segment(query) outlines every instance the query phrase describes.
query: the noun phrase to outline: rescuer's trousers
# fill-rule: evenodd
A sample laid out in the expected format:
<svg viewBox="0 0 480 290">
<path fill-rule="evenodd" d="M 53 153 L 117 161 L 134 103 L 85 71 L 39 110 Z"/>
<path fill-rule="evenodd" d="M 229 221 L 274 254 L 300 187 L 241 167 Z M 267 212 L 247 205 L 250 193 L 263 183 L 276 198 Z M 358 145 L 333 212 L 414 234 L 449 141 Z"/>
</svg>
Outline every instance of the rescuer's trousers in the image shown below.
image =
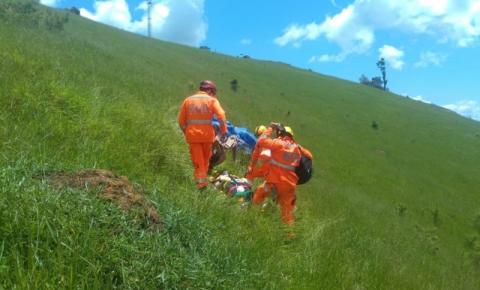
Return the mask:
<svg viewBox="0 0 480 290">
<path fill-rule="evenodd" d="M 258 205 L 262 203 L 265 199 L 267 197 L 271 195 L 277 202 L 280 206 L 281 212 L 281 217 L 283 222 L 289 225 L 292 225 L 295 219 L 293 213 L 295 209 L 296 199 L 296 186 L 288 183 L 269 183 L 265 182 L 258 187 L 254 193 L 253 198 L 253 202 Z"/>
<path fill-rule="evenodd" d="M 207 173 L 209 166 L 209 161 L 212 154 L 212 147 L 213 143 L 212 142 L 208 143 L 189 143 L 189 146 L 191 158 L 194 168 L 194 175 L 196 183 L 198 188 L 202 188 L 208 185 Z"/>
</svg>

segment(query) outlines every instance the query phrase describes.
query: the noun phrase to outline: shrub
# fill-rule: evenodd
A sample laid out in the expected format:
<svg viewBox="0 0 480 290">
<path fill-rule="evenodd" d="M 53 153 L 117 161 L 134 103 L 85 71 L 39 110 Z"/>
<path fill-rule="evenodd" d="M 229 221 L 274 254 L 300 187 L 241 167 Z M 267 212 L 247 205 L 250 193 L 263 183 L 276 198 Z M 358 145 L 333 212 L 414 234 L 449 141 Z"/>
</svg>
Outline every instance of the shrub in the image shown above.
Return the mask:
<svg viewBox="0 0 480 290">
<path fill-rule="evenodd" d="M 406 212 L 407 208 L 405 204 L 399 204 L 397 207 L 397 211 L 399 216 L 404 216 Z"/>
<path fill-rule="evenodd" d="M 56 31 L 63 30 L 64 24 L 68 22 L 68 14 L 64 13 L 54 12 L 47 8 L 42 7 L 36 2 L 29 0 L 23 0 L 15 1 L 8 0 L 0 2 L 0 17 L 5 17 L 11 21 L 28 26 L 38 28 L 45 28 L 49 30 Z"/>
<path fill-rule="evenodd" d="M 60 31 L 64 29 L 64 24 L 68 22 L 68 14 L 66 13 L 53 13 L 49 11 L 46 11 L 40 18 L 40 24 L 45 28 L 52 31 Z"/>
<path fill-rule="evenodd" d="M 236 92 L 238 88 L 238 83 L 237 79 L 233 79 L 230 83 L 230 86 L 232 90 Z"/>
<path fill-rule="evenodd" d="M 69 9 L 66 10 L 76 15 L 80 15 L 80 10 L 76 7 L 72 7 Z"/>
</svg>

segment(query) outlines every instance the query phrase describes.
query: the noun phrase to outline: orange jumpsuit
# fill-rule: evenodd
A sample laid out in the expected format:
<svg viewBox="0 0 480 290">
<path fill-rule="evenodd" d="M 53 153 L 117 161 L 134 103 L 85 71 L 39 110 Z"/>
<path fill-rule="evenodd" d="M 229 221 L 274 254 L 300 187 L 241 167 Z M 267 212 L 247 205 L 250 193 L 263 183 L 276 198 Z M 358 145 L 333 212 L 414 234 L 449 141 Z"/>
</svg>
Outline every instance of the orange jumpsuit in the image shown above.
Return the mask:
<svg viewBox="0 0 480 290">
<path fill-rule="evenodd" d="M 295 192 L 298 178 L 295 173 L 295 169 L 299 164 L 302 154 L 312 158 L 312 154 L 307 150 L 299 146 L 295 142 L 292 138 L 287 136 L 274 139 L 267 138 L 271 135 L 272 129 L 268 128 L 258 141 L 258 145 L 264 148 L 271 150 L 271 155 L 270 164 L 266 177 L 266 181 L 254 192 L 253 201 L 256 204 L 260 204 L 268 195 L 275 194 L 281 209 L 281 215 L 283 223 L 293 224 L 295 218 L 293 212 L 295 208 L 296 196 Z"/>
<path fill-rule="evenodd" d="M 225 113 L 216 97 L 211 96 L 204 92 L 200 91 L 195 94 L 186 98 L 180 108 L 180 112 L 178 118 L 178 122 L 185 135 L 186 140 L 189 145 L 190 153 L 194 168 L 194 174 L 196 182 L 198 188 L 202 188 L 208 185 L 207 173 L 209 166 L 209 160 L 212 154 L 212 146 L 216 135 L 215 130 L 212 124 L 212 119 L 215 114 L 220 124 L 220 130 L 222 134 L 226 134 L 227 130 Z"/>
<path fill-rule="evenodd" d="M 258 146 L 258 142 L 252 153 L 251 160 L 247 171 L 246 178 L 251 181 L 257 177 L 265 177 L 268 171 L 270 156 L 271 158 L 271 150 Z"/>
</svg>

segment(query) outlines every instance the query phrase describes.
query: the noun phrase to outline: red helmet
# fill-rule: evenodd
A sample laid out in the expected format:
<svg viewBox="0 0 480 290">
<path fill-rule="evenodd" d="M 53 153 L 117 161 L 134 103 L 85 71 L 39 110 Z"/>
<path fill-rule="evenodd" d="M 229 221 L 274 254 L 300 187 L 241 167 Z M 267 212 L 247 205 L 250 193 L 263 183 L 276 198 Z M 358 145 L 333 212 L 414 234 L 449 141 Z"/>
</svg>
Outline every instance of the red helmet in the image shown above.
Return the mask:
<svg viewBox="0 0 480 290">
<path fill-rule="evenodd" d="M 200 84 L 199 90 L 207 92 L 208 91 L 213 91 L 211 92 L 216 93 L 216 87 L 215 83 L 209 80 L 203 80 Z"/>
</svg>

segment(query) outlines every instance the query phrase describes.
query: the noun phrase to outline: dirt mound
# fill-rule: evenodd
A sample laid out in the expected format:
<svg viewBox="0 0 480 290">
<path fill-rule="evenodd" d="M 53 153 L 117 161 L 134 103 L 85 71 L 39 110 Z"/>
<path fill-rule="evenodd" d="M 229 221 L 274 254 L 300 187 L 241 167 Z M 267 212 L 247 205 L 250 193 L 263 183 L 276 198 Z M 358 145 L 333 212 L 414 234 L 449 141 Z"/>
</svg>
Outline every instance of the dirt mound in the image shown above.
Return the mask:
<svg viewBox="0 0 480 290">
<path fill-rule="evenodd" d="M 94 188 L 99 190 L 98 194 L 101 198 L 115 203 L 120 206 L 123 210 L 128 211 L 134 206 L 138 206 L 143 216 L 147 218 L 155 224 L 161 224 L 161 220 L 157 211 L 152 203 L 145 199 L 140 188 L 136 187 L 124 176 L 118 176 L 109 170 L 99 169 L 86 169 L 76 172 L 58 172 L 51 175 L 48 178 L 51 184 L 58 188 L 62 188 L 66 187 L 82 189 Z"/>
</svg>

